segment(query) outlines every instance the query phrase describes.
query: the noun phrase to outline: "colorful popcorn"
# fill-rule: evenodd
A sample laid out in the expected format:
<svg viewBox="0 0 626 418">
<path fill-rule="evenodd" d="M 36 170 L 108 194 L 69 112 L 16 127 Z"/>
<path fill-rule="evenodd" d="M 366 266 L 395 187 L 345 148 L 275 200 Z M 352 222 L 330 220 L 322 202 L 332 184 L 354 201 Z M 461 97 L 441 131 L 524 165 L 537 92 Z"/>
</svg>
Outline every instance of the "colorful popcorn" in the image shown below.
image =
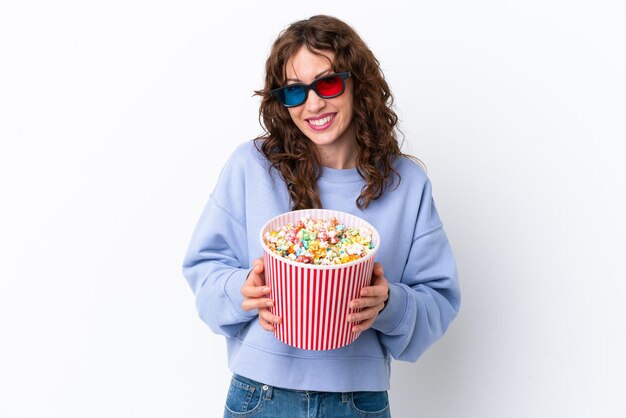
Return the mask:
<svg viewBox="0 0 626 418">
<path fill-rule="evenodd" d="M 327 220 L 312 218 L 306 215 L 294 224 L 288 224 L 277 231 L 272 230 L 264 234 L 264 242 L 271 251 L 280 256 L 296 262 L 318 265 L 332 265 L 348 263 L 364 257 L 372 252 L 374 248 L 372 241 L 372 231 L 365 227 L 353 228 L 340 223 L 334 216 Z"/>
</svg>

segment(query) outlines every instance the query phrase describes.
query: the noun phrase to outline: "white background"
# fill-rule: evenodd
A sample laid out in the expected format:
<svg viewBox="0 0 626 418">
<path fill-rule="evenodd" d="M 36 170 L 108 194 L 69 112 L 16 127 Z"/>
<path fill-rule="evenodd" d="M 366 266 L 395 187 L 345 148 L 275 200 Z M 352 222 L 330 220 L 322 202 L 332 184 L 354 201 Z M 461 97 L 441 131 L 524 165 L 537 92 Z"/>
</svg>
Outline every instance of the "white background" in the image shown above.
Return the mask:
<svg viewBox="0 0 626 418">
<path fill-rule="evenodd" d="M 391 396 L 394 417 L 495 418 L 626 416 L 624 400 L 626 316 L 623 311 L 626 213 L 624 153 L 626 103 L 625 8 L 623 1 L 497 0 L 418 2 L 345 1 L 291 2 L 125 1 L 5 1 L 0 8 L 0 412 L 1 418 L 220 417 L 229 379 L 223 338 L 212 334 L 196 315 L 192 294 L 181 273 L 182 259 L 194 227 L 224 161 L 236 145 L 260 134 L 257 99 L 251 93 L 262 86 L 264 63 L 276 34 L 291 22 L 321 12 L 345 19 L 361 34 L 380 61 L 393 92 L 406 141 L 404 149 L 426 162 L 438 205 L 458 261 L 463 293 L 463 309 L 446 336 L 415 364 L 394 361 Z"/>
</svg>

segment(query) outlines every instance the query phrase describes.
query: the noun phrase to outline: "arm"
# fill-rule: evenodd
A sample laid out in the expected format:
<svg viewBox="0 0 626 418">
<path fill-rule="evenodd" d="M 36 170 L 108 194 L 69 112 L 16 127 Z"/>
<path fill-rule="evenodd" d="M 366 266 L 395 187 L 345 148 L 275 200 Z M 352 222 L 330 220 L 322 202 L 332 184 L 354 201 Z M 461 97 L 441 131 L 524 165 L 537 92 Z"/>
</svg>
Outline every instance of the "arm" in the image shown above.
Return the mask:
<svg viewBox="0 0 626 418">
<path fill-rule="evenodd" d="M 431 184 L 427 182 L 422 194 L 411 246 L 406 264 L 400 281 L 388 283 L 389 293 L 386 305 L 373 322 L 372 327 L 380 332 L 380 340 L 394 358 L 409 361 L 415 361 L 433 344 L 442 337 L 450 324 L 457 315 L 460 305 L 460 290 L 454 256 L 440 220 L 431 195 Z"/>
<path fill-rule="evenodd" d="M 214 332 L 227 336 L 234 336 L 251 321 L 259 317 L 259 324 L 266 329 L 274 328 L 272 324 L 279 323 L 280 319 L 270 313 L 267 304 L 272 302 L 267 296 L 262 259 L 252 261 L 248 244 L 250 240 L 249 229 L 248 213 L 258 202 L 258 197 L 266 195 L 258 190 L 266 188 L 268 179 L 262 176 L 267 172 L 267 166 L 259 166 L 258 154 L 251 142 L 246 142 L 238 146 L 222 168 L 217 184 L 197 224 L 183 263 L 183 273 L 196 296 L 196 306 L 200 317 Z"/>
<path fill-rule="evenodd" d="M 246 231 L 243 225 L 232 216 L 226 209 L 222 208 L 212 194 L 195 229 L 183 263 L 183 273 L 195 295 L 197 311 L 201 319 L 216 333 L 228 336 L 233 336 L 258 314 L 256 310 L 245 311 L 242 307 L 243 297 L 240 290 L 250 271 L 247 265 Z"/>
</svg>

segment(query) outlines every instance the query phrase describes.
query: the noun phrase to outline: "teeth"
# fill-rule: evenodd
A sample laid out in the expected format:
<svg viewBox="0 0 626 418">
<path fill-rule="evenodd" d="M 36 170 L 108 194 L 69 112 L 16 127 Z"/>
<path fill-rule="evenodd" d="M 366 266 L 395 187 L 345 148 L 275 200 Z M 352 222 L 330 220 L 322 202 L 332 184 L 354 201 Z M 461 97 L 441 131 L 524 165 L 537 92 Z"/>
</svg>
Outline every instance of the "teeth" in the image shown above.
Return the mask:
<svg viewBox="0 0 626 418">
<path fill-rule="evenodd" d="M 327 123 L 334 118 L 333 117 L 332 115 L 321 119 L 315 120 L 309 120 L 310 123 L 316 126 L 321 126 Z"/>
</svg>

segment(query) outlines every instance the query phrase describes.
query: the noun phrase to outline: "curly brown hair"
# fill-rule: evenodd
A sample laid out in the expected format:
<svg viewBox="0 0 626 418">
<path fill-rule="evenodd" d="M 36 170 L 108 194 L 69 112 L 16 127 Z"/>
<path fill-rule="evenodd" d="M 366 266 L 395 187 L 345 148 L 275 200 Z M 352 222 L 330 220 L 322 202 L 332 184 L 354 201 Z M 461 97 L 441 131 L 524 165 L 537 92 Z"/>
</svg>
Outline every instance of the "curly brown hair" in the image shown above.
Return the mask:
<svg viewBox="0 0 626 418">
<path fill-rule="evenodd" d="M 259 121 L 265 133 L 254 140 L 256 145 L 271 164 L 270 169 L 277 169 L 286 183 L 292 203 L 293 210 L 322 207 L 317 182 L 319 178 L 321 162 L 315 145 L 299 129 L 293 122 L 287 109 L 270 95 L 270 91 L 286 83 L 286 63 L 303 45 L 312 53 L 320 55 L 320 51 L 330 51 L 336 54 L 331 68 L 336 72 L 350 71 L 354 85 L 354 111 L 353 120 L 358 150 L 356 158 L 357 170 L 366 182 L 355 204 L 361 209 L 365 209 L 371 201 L 380 198 L 396 177 L 399 185 L 400 176 L 392 165 L 394 159 L 399 156 L 414 158 L 401 152 L 396 133 L 398 117 L 392 109 L 393 97 L 376 58 L 364 42 L 350 26 L 335 17 L 319 15 L 293 23 L 282 32 L 274 43 L 266 63 L 265 85 L 262 90 L 255 91 L 262 99 L 259 111 Z"/>
</svg>

